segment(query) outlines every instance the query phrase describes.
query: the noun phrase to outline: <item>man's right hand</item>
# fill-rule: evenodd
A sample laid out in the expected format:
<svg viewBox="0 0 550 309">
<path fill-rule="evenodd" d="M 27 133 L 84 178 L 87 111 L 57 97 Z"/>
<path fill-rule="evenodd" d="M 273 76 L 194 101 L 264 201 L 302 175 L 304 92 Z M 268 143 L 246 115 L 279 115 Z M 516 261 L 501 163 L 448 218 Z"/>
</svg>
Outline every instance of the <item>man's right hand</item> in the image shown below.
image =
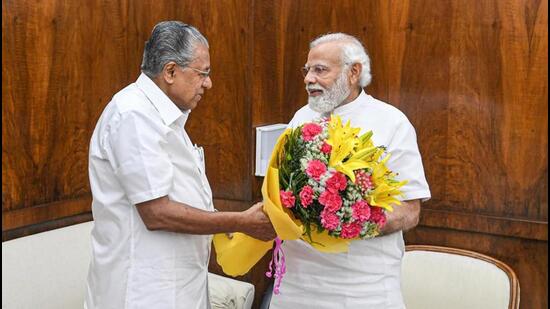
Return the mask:
<svg viewBox="0 0 550 309">
<path fill-rule="evenodd" d="M 277 236 L 275 231 L 268 217 L 263 211 L 263 203 L 260 202 L 255 204 L 246 211 L 242 212 L 243 218 L 243 225 L 241 228 L 242 232 L 250 236 L 258 239 L 264 241 L 272 240 Z"/>
</svg>

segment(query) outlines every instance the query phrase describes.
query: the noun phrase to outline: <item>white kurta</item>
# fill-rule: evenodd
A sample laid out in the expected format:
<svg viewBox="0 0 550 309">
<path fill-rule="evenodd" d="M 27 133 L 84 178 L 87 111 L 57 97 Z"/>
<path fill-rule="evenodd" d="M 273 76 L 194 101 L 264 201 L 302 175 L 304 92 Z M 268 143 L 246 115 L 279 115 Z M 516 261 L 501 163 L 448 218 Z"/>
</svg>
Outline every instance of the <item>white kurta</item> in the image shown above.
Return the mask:
<svg viewBox="0 0 550 309">
<path fill-rule="evenodd" d="M 319 252 L 303 241 L 284 241 L 283 248 L 286 258 L 287 271 L 282 281 L 279 295 L 272 295 L 270 309 L 309 308 L 321 309 L 348 308 L 372 308 L 379 309 L 404 308 L 400 287 L 401 262 L 404 252 L 404 243 L 402 233 L 398 232 L 368 240 L 352 241 L 348 253 L 330 254 Z M 429 199 L 431 195 L 425 177 L 421 158 L 418 148 L 415 130 L 405 115 L 394 107 L 361 92 L 356 100 L 338 108 L 333 112 L 341 117 L 344 123 L 350 120 L 352 126 L 362 128 L 362 133 L 372 130 L 374 144 L 386 146 L 391 155 L 387 164 L 390 169 L 399 173 L 398 179 L 406 179 L 410 182 L 401 189 L 404 194 L 403 200 Z M 288 126 L 295 127 L 319 117 L 318 113 L 305 106 L 296 113 Z"/>
<path fill-rule="evenodd" d="M 85 307 L 89 309 L 96 308 L 106 309 L 159 308 L 205 309 L 209 307 L 207 280 L 211 235 L 194 235 L 147 230 L 134 204 L 165 196 L 173 200 L 202 210 L 213 211 L 212 194 L 204 169 L 204 160 L 199 149 L 193 146 L 184 128 L 189 112 L 182 113 L 170 99 L 145 75 L 141 74 L 137 81 L 117 93 L 106 107 L 97 124 L 90 143 L 89 174 L 93 199 L 92 210 L 95 223 L 92 232 L 92 258 L 89 272 Z"/>
</svg>

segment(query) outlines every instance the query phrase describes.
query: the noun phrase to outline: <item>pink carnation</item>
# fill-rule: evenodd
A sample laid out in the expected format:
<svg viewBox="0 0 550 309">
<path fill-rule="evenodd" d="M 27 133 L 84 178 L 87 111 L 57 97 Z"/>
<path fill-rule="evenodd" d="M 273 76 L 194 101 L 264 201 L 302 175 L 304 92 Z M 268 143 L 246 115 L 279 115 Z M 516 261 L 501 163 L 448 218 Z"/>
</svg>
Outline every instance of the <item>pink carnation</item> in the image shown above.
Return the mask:
<svg viewBox="0 0 550 309">
<path fill-rule="evenodd" d="M 326 172 L 326 167 L 324 163 L 319 160 L 311 160 L 308 164 L 307 168 L 306 169 L 306 174 L 317 181 L 319 181 L 321 176 Z"/>
<path fill-rule="evenodd" d="M 313 196 L 314 192 L 312 188 L 308 185 L 304 186 L 300 193 L 300 198 L 302 206 L 305 208 L 310 205 L 313 201 Z"/>
<path fill-rule="evenodd" d="M 356 237 L 359 236 L 362 229 L 362 224 L 356 221 L 356 222 L 349 223 L 342 226 L 342 230 L 340 236 L 343 238 L 347 239 L 351 239 Z"/>
<path fill-rule="evenodd" d="M 335 230 L 338 227 L 340 223 L 340 219 L 335 213 L 327 211 L 328 210 L 323 210 L 320 215 L 321 221 L 322 226 L 327 229 L 333 231 L 331 230 Z"/>
<path fill-rule="evenodd" d="M 285 191 L 281 190 L 280 193 L 280 198 L 283 205 L 284 206 L 288 208 L 292 208 L 294 206 L 295 202 L 295 198 L 292 191 Z"/>
<path fill-rule="evenodd" d="M 327 189 L 328 190 L 332 192 L 337 193 L 338 191 L 342 191 L 346 189 L 347 184 L 347 180 L 344 174 L 343 174 L 339 172 L 335 172 L 332 177 L 328 179 L 326 183 Z"/>
<path fill-rule="evenodd" d="M 322 127 L 317 124 L 313 123 L 308 123 L 303 126 L 302 131 L 302 137 L 304 141 L 310 141 L 314 139 L 318 134 L 322 132 Z"/>
<path fill-rule="evenodd" d="M 370 220 L 374 222 L 381 228 L 386 224 L 386 216 L 383 209 L 379 207 L 371 207 L 371 213 Z"/>
<path fill-rule="evenodd" d="M 322 193 L 321 194 L 319 198 L 319 203 L 326 207 L 324 207 L 324 209 L 329 211 L 334 212 L 340 209 L 342 205 L 342 200 L 339 194 L 327 190 Z"/>
<path fill-rule="evenodd" d="M 325 154 L 330 154 L 332 149 L 332 146 L 329 144 L 325 142 L 323 142 L 323 145 L 321 147 L 321 152 Z"/>
<path fill-rule="evenodd" d="M 354 219 L 360 222 L 364 222 L 368 220 L 371 216 L 371 209 L 369 205 L 366 201 L 362 200 L 359 201 L 352 205 L 353 215 L 352 215 Z"/>
</svg>

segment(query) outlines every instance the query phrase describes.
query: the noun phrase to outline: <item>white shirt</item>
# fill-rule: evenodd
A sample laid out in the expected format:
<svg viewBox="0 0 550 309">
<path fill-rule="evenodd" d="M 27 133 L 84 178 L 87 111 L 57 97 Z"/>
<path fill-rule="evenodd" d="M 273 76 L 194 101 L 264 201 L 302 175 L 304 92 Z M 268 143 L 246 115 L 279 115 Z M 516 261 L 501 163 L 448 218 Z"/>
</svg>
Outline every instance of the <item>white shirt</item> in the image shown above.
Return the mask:
<svg viewBox="0 0 550 309">
<path fill-rule="evenodd" d="M 367 240 L 357 240 L 352 242 L 347 253 L 330 254 L 319 252 L 303 241 L 285 241 L 282 248 L 286 257 L 287 271 L 283 278 L 279 295 L 272 295 L 270 309 L 293 308 L 373 308 L 377 309 L 404 308 L 400 287 L 401 262 L 404 252 L 404 243 L 401 231 L 387 235 Z M 344 124 L 350 119 L 352 127 L 360 127 L 364 133 L 372 129 L 374 145 L 386 146 L 391 155 L 387 165 L 393 171 L 399 173 L 398 179 L 406 179 L 410 181 L 401 190 L 404 194 L 403 200 L 421 199 L 426 200 L 431 196 L 424 174 L 421 157 L 418 149 L 415 130 L 405 115 L 394 107 L 365 94 L 363 90 L 354 101 L 335 109 L 333 113 L 340 116 Z M 321 115 L 305 105 L 296 113 L 289 126 L 294 128 Z"/>
<path fill-rule="evenodd" d="M 102 114 L 91 138 L 89 160 L 89 175 L 93 199 L 92 210 L 95 223 L 92 232 L 92 257 L 88 278 L 87 293 L 85 306 L 89 309 L 96 308 L 130 309 L 135 308 L 192 308 L 203 309 L 208 307 L 207 280 L 211 235 L 195 235 L 147 230 L 136 208 L 136 204 L 165 196 L 173 200 L 202 210 L 213 211 L 212 194 L 204 169 L 204 160 L 199 149 L 194 147 L 184 128 L 189 112 L 181 112 L 173 102 L 146 75 L 141 74 L 135 83 L 128 86 L 115 95 Z"/>
</svg>

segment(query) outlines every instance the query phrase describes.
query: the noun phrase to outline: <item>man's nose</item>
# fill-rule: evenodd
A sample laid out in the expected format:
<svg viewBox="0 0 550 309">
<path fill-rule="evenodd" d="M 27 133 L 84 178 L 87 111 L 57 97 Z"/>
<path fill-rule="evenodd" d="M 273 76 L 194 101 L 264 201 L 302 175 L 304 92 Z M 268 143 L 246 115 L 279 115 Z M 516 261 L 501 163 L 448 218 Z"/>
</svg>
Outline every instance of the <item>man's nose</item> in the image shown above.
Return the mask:
<svg viewBox="0 0 550 309">
<path fill-rule="evenodd" d="M 310 71 L 305 75 L 304 79 L 304 83 L 307 85 L 316 83 L 316 76 Z"/>
<path fill-rule="evenodd" d="M 207 89 L 213 88 L 212 87 L 213 84 L 210 76 L 209 76 L 203 81 L 203 85 L 202 86 Z"/>
</svg>

